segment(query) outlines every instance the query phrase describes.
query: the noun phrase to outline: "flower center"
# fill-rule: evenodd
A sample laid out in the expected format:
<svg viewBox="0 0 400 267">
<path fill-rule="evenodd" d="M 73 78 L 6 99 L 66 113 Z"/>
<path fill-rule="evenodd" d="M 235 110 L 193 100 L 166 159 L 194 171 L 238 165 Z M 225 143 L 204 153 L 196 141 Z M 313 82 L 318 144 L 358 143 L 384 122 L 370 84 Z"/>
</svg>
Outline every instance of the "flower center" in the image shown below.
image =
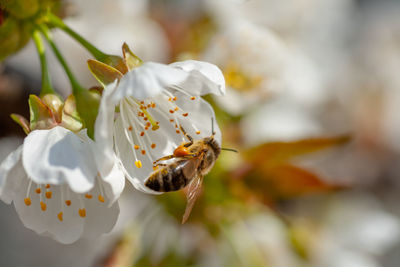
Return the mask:
<svg viewBox="0 0 400 267">
<path fill-rule="evenodd" d="M 261 83 L 263 79 L 259 76 L 253 76 L 243 71 L 238 64 L 234 63 L 228 63 L 226 67 L 224 68 L 223 72 L 226 82 L 227 85 L 232 88 L 236 90 L 244 92 L 249 91 L 251 91 L 257 88 Z"/>
<path fill-rule="evenodd" d="M 160 130 L 173 130 L 184 141 L 184 135 L 180 130 L 181 123 L 185 121 L 185 125 L 191 125 L 193 131 L 199 136 L 200 132 L 197 127 L 190 122 L 190 114 L 178 106 L 178 97 L 165 89 L 160 95 L 154 98 L 143 101 L 138 101 L 132 97 L 127 97 L 120 102 L 119 109 L 125 136 L 131 147 L 132 155 L 134 159 L 134 163 L 137 168 L 143 168 L 142 159 L 147 158 L 153 163 L 155 159 L 153 153 L 157 147 L 157 143 L 152 140 L 150 132 Z M 196 101 L 197 97 L 189 95 L 179 87 L 173 88 L 184 95 L 179 97 L 186 97 L 188 101 Z M 167 125 L 161 125 L 159 120 L 169 122 Z"/>
</svg>

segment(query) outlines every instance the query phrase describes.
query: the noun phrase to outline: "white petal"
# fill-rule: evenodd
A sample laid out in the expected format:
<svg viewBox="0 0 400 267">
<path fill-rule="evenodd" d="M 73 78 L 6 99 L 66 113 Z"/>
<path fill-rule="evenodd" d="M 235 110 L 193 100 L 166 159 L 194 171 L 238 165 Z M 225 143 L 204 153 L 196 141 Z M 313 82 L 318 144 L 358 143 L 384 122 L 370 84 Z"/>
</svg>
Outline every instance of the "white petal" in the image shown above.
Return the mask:
<svg viewBox="0 0 400 267">
<path fill-rule="evenodd" d="M 119 161 L 115 158 L 115 163 L 111 171 L 106 176 L 102 176 L 102 181 L 104 181 L 103 185 L 107 196 L 110 200 L 110 205 L 116 201 L 119 197 L 123 190 L 125 185 L 125 176 L 121 166 L 120 165 Z"/>
<path fill-rule="evenodd" d="M 207 62 L 191 60 L 186 61 L 171 63 L 170 66 L 180 69 L 184 70 L 190 74 L 187 80 L 179 86 L 192 95 L 203 95 L 211 93 L 217 95 L 225 95 L 225 80 L 223 75 L 220 69 L 215 65 Z"/>
<path fill-rule="evenodd" d="M 21 188 L 13 201 L 17 212 L 25 226 L 39 234 L 49 236 L 58 241 L 66 244 L 73 243 L 81 237 L 84 225 L 84 219 L 80 217 L 78 211 L 80 207 L 78 198 L 76 194 L 70 192 L 69 200 L 71 200 L 71 206 L 66 206 L 61 200 L 61 186 L 52 186 L 51 190 L 53 194 L 51 199 L 47 199 L 42 195 L 42 201 L 46 202 L 47 209 L 44 211 L 41 210 L 39 195 L 34 192 L 35 188 L 32 185 L 29 196 L 31 200 L 31 206 L 25 206 L 24 199 L 26 196 L 26 191 L 29 181 L 28 179 L 24 179 L 23 184 Z M 57 216 L 60 211 L 63 211 L 63 221 L 60 221 Z"/>
<path fill-rule="evenodd" d="M 98 170 L 102 176 L 107 176 L 114 166 L 113 136 L 114 132 L 114 116 L 115 104 L 111 98 L 115 91 L 117 86 L 117 82 L 114 82 L 106 87 L 103 94 L 95 124 L 95 143 L 94 154 L 98 168 Z"/>
<path fill-rule="evenodd" d="M 127 178 L 137 190 L 147 193 L 151 193 L 155 194 L 156 192 L 153 191 L 144 186 L 144 182 L 152 171 L 152 161 L 149 160 L 148 157 L 144 156 L 140 153 L 136 154 L 138 158 L 142 163 L 142 167 L 138 169 L 135 165 L 135 160 L 134 155 L 132 150 L 134 149 L 128 141 L 124 133 L 121 117 L 116 120 L 116 131 L 115 142 L 116 150 L 118 157 L 119 157 L 124 168 L 125 174 Z"/>
<path fill-rule="evenodd" d="M 131 96 L 139 100 L 143 100 L 146 98 L 155 96 L 161 93 L 164 88 L 181 83 L 188 78 L 188 74 L 184 71 L 162 64 L 151 62 L 147 62 L 142 65 L 132 70 L 126 74 L 124 76 L 121 80 L 112 100 L 117 101 L 123 99 L 124 97 Z"/>
<path fill-rule="evenodd" d="M 36 130 L 32 132 L 25 138 L 22 157 L 24 167 L 28 176 L 35 182 L 41 184 L 59 184 L 68 183 L 72 191 L 79 193 L 86 192 L 92 188 L 94 183 L 94 179 L 97 173 L 91 149 L 89 144 L 83 141 L 74 133 L 60 126 L 47 130 Z"/>
<path fill-rule="evenodd" d="M 96 197 L 100 192 L 97 185 L 90 193 L 94 196 L 92 199 L 84 199 L 84 204 L 86 211 L 86 216 L 87 217 L 83 218 L 84 222 L 84 231 L 82 237 L 87 238 L 94 238 L 99 236 L 100 234 L 109 232 L 114 226 L 117 220 L 119 213 L 119 206 L 118 202 L 114 202 L 110 207 L 107 203 L 98 201 Z"/>
<path fill-rule="evenodd" d="M 24 170 L 23 171 L 21 160 L 22 146 L 21 144 L 16 150 L 9 154 L 5 160 L 1 163 L 0 168 L 0 197 L 5 203 L 10 204 L 14 196 L 16 191 L 20 186 L 24 177 L 26 176 Z"/>
</svg>

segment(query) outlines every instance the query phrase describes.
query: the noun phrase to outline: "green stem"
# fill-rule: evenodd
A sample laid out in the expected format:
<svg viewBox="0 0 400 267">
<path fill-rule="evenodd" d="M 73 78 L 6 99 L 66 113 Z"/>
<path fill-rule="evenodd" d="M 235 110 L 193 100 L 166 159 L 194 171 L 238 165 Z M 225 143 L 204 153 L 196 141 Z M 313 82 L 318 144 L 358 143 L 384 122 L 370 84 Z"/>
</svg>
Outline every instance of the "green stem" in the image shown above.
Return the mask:
<svg viewBox="0 0 400 267">
<path fill-rule="evenodd" d="M 43 34 L 47 40 L 51 47 L 58 60 L 63 67 L 68 77 L 72 87 L 73 93 L 75 95 L 80 92 L 84 90 L 85 90 L 79 83 L 73 74 L 65 60 L 61 53 L 54 42 L 52 38 L 52 36 L 49 30 L 46 26 L 40 24 L 40 28 Z"/>
<path fill-rule="evenodd" d="M 34 30 L 32 33 L 32 37 L 36 46 L 40 61 L 41 67 L 42 82 L 42 86 L 40 94 L 42 96 L 48 94 L 54 94 L 55 92 L 51 84 L 46 57 L 45 54 L 45 48 L 41 37 L 40 36 L 39 30 Z"/>
<path fill-rule="evenodd" d="M 76 32 L 70 28 L 59 18 L 53 14 L 49 13 L 48 16 L 49 22 L 54 26 L 63 30 L 64 31 L 78 42 L 90 52 L 94 57 L 96 59 L 102 62 L 106 60 L 109 56 L 101 51 L 89 42 Z"/>
</svg>

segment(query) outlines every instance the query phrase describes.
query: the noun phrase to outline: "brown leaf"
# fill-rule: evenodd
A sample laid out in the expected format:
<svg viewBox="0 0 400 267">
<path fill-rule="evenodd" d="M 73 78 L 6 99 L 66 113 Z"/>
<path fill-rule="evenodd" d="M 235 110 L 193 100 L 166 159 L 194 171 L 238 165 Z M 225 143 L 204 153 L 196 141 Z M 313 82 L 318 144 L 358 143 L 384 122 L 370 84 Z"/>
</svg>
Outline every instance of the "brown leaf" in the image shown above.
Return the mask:
<svg viewBox="0 0 400 267">
<path fill-rule="evenodd" d="M 294 157 L 318 151 L 324 149 L 340 145 L 345 143 L 350 140 L 350 136 L 346 135 L 338 136 L 339 137 L 321 138 L 306 139 L 290 142 L 274 142 L 266 143 L 256 147 L 244 152 L 243 155 L 245 159 L 255 165 L 262 165 L 275 166 L 283 163 L 288 161 Z"/>
<path fill-rule="evenodd" d="M 311 193 L 324 192 L 336 190 L 342 188 L 341 186 L 335 185 L 330 184 L 320 178 L 315 174 L 309 171 L 299 167 L 291 165 L 281 165 L 268 170 L 263 178 L 263 179 L 268 180 L 269 184 L 272 185 L 271 192 L 275 199 L 286 199 L 302 195 Z"/>
<path fill-rule="evenodd" d="M 327 183 L 315 174 L 302 168 L 288 164 L 283 164 L 270 168 L 267 166 L 253 166 L 250 168 L 248 164 L 244 173 L 241 168 L 239 171 L 239 176 L 235 171 L 232 175 L 237 179 L 231 179 L 231 188 L 233 193 L 237 196 L 243 198 L 247 201 L 252 201 L 257 200 L 271 206 L 277 201 L 289 199 L 303 195 L 314 193 L 328 192 L 343 189 L 343 186 Z"/>
</svg>

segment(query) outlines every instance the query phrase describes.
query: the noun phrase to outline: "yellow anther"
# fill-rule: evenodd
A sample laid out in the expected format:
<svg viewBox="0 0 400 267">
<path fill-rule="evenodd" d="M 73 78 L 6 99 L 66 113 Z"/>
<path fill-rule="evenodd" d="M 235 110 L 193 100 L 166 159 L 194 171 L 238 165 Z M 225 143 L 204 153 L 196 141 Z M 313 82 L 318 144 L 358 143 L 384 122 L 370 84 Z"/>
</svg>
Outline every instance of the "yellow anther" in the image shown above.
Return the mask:
<svg viewBox="0 0 400 267">
<path fill-rule="evenodd" d="M 153 125 L 152 128 L 153 131 L 157 130 L 158 128 L 159 130 L 159 125 Z"/>
<path fill-rule="evenodd" d="M 153 150 L 156 146 L 156 144 L 154 142 L 152 145 L 151 143 L 151 147 Z"/>
<path fill-rule="evenodd" d="M 24 201 L 26 206 L 30 206 L 31 204 L 31 200 L 28 196 L 28 198 L 25 198 Z"/>
<path fill-rule="evenodd" d="M 153 171 L 156 171 L 158 168 L 158 166 L 153 166 Z"/>
<path fill-rule="evenodd" d="M 137 168 L 141 168 L 142 166 L 142 162 L 140 160 L 136 160 L 135 163 L 135 164 Z"/>
<path fill-rule="evenodd" d="M 59 212 L 57 216 L 60 221 L 63 221 L 63 212 L 60 212 L 60 214 Z"/>
<path fill-rule="evenodd" d="M 85 196 L 87 199 L 91 199 L 92 197 L 92 195 L 90 194 L 85 194 Z"/>
<path fill-rule="evenodd" d="M 71 200 L 66 200 L 65 203 L 68 207 L 69 206 L 71 205 Z"/>
<path fill-rule="evenodd" d="M 41 208 L 42 211 L 46 211 L 47 207 L 46 203 L 45 203 L 42 201 L 40 202 Z"/>
<path fill-rule="evenodd" d="M 105 200 L 103 196 L 101 195 L 99 195 L 98 198 L 99 201 L 103 203 L 105 202 Z"/>
<path fill-rule="evenodd" d="M 193 96 L 189 99 L 194 100 L 197 98 Z"/>
<path fill-rule="evenodd" d="M 46 191 L 45 194 L 46 198 L 51 199 L 52 197 L 52 191 Z"/>
<path fill-rule="evenodd" d="M 134 149 L 138 150 L 140 148 L 139 145 L 134 145 Z"/>
<path fill-rule="evenodd" d="M 35 191 L 38 195 L 39 194 L 41 193 L 41 188 L 36 188 Z"/>
<path fill-rule="evenodd" d="M 177 111 L 180 109 L 177 107 L 176 106 L 174 110 Z"/>
<path fill-rule="evenodd" d="M 83 207 L 83 209 L 79 209 L 79 210 L 78 213 L 79 211 L 79 216 L 83 218 L 84 217 L 86 217 L 86 211 Z"/>
<path fill-rule="evenodd" d="M 50 184 L 46 184 L 45 188 L 48 189 L 50 188 Z"/>
<path fill-rule="evenodd" d="M 201 131 L 196 131 L 196 135 L 197 133 L 199 136 L 200 132 Z"/>
</svg>

